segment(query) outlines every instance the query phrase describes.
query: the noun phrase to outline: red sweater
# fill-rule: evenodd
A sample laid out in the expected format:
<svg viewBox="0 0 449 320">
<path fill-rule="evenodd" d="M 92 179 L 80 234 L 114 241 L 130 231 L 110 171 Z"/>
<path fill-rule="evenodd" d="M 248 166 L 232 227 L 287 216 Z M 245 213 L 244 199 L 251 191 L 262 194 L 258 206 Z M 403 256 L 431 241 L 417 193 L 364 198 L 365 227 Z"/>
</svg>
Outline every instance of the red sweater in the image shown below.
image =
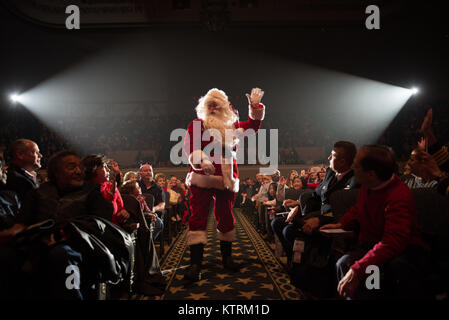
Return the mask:
<svg viewBox="0 0 449 320">
<path fill-rule="evenodd" d="M 370 265 L 375 265 L 380 267 L 394 257 L 399 255 L 405 250 L 408 245 L 415 245 L 426 247 L 421 238 L 418 226 L 417 218 L 413 196 L 409 188 L 394 174 L 393 180 L 384 187 L 378 190 L 372 190 L 362 186 L 358 195 L 357 202 L 339 221 L 345 229 L 350 229 L 357 221 L 360 226 L 360 232 L 358 240 L 360 244 L 375 244 L 373 248 L 366 253 L 364 257 L 354 263 L 351 268 L 359 279 L 366 277 L 365 269 Z"/>
<path fill-rule="evenodd" d="M 118 226 L 119 224 L 117 217 L 117 214 L 124 209 L 124 206 L 122 198 L 120 193 L 118 189 L 116 187 L 114 192 L 113 195 L 111 191 L 112 187 L 112 183 L 110 182 L 105 182 L 101 184 L 101 189 L 100 189 L 102 194 L 105 199 L 111 201 L 112 204 L 114 209 L 112 217 L 112 222 L 116 225 Z"/>
</svg>

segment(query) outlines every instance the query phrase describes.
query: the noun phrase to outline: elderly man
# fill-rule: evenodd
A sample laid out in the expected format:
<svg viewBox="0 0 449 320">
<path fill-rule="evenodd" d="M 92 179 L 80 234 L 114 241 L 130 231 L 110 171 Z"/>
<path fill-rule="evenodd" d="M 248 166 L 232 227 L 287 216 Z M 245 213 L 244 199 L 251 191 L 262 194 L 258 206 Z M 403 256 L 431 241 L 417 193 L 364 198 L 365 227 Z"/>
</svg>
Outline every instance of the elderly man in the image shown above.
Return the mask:
<svg viewBox="0 0 449 320">
<path fill-rule="evenodd" d="M 7 183 L 5 188 L 16 192 L 21 202 L 30 190 L 36 189 L 39 185 L 36 177 L 37 175 L 37 170 L 41 168 L 41 164 L 40 162 L 42 155 L 37 144 L 31 140 L 23 139 L 17 139 L 9 147 L 10 164 L 9 162 Z"/>
<path fill-rule="evenodd" d="M 411 191 L 395 174 L 396 164 L 394 157 L 389 148 L 383 146 L 371 145 L 362 147 L 355 158 L 353 167 L 356 180 L 362 185 L 358 196 L 357 203 L 335 224 L 324 225 L 320 230 L 340 228 L 350 230 L 355 228 L 359 229 L 358 242 L 357 248 L 341 257 L 337 262 L 338 292 L 341 296 L 348 298 L 367 298 L 378 295 L 378 290 L 367 290 L 364 279 L 372 272 L 367 267 L 377 267 L 384 271 L 386 281 L 380 283 L 380 290 L 390 289 L 391 297 L 405 296 L 416 299 L 420 284 L 419 277 L 426 260 L 427 254 L 426 246 L 423 242 L 420 235 L 414 201 Z"/>
<path fill-rule="evenodd" d="M 165 209 L 165 194 L 163 189 L 159 185 L 155 183 L 154 179 L 153 169 L 150 164 L 144 164 L 140 166 L 139 175 L 140 176 L 139 185 L 141 189 L 142 194 L 145 198 L 146 203 L 152 212 L 156 212 L 160 215 Z M 162 219 L 158 215 L 155 222 L 154 220 L 154 235 L 160 235 L 164 227 Z M 152 223 L 149 220 L 148 223 Z"/>
</svg>

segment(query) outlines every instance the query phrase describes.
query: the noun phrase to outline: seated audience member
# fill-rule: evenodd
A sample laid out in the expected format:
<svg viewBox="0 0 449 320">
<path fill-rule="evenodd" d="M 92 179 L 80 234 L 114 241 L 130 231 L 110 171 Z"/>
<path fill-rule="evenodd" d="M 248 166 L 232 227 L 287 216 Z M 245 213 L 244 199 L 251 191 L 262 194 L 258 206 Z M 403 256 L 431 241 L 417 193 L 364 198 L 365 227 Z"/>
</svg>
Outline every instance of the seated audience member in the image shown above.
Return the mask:
<svg viewBox="0 0 449 320">
<path fill-rule="evenodd" d="M 310 167 L 310 172 L 307 181 L 308 188 L 314 190 L 320 183 L 321 182 L 319 176 L 320 168 L 318 167 L 312 167 L 311 169 Z"/>
<path fill-rule="evenodd" d="M 30 140 L 24 139 L 18 139 L 13 142 L 9 148 L 9 155 L 10 157 L 8 171 L 8 177 L 6 187 L 6 189 L 14 191 L 18 196 L 20 201 L 22 201 L 27 193 L 31 190 L 36 189 L 39 185 L 37 179 L 37 170 L 41 168 L 41 163 L 40 163 L 42 156 L 36 143 Z"/>
<path fill-rule="evenodd" d="M 257 173 L 255 177 L 256 177 L 255 185 L 254 186 L 255 190 L 255 194 L 257 194 L 259 192 L 260 188 L 263 184 L 263 175 L 259 173 Z"/>
<path fill-rule="evenodd" d="M 418 144 L 418 148 L 432 155 L 432 156 L 441 170 L 445 171 L 449 171 L 449 159 L 448 146 L 446 146 L 441 142 L 439 142 L 433 132 L 432 126 L 433 116 L 433 111 L 431 107 L 427 112 L 423 122 L 420 129 L 420 133 L 424 134 L 424 136 Z"/>
<path fill-rule="evenodd" d="M 274 174 L 271 175 L 271 178 L 272 182 L 276 183 L 276 198 L 278 202 L 282 203 L 285 199 L 285 190 L 289 187 L 286 187 L 286 183 L 287 181 L 285 177 L 281 177 L 280 172 L 279 170 L 275 170 Z"/>
<path fill-rule="evenodd" d="M 156 183 L 153 178 L 153 167 L 149 164 L 145 164 L 140 167 L 139 174 L 140 179 L 139 182 L 143 195 L 150 194 L 154 197 L 154 203 L 147 203 L 153 212 L 162 212 L 165 208 L 165 195 L 162 188 L 158 185 Z"/>
<path fill-rule="evenodd" d="M 291 218 L 287 220 L 287 217 L 280 216 L 273 219 L 271 223 L 271 227 L 275 235 L 276 234 L 282 245 L 287 257 L 287 267 L 289 268 L 291 264 L 293 252 L 291 243 L 287 242 L 283 233 L 284 228 L 291 222 L 293 217 L 288 217 Z M 305 179 L 301 177 L 297 176 L 293 179 L 293 188 L 288 189 L 286 195 L 286 199 L 282 204 L 285 211 L 289 211 L 291 209 L 295 207 L 299 207 L 300 203 L 299 199 L 301 194 L 307 189 L 307 184 Z"/>
<path fill-rule="evenodd" d="M 34 288 L 34 295 L 28 298 L 77 299 L 83 299 L 83 292 L 78 288 L 70 289 L 66 287 L 67 276 L 66 269 L 68 265 L 80 266 L 84 263 L 81 253 L 72 248 L 70 242 L 66 241 L 66 234 L 53 235 L 41 243 L 34 239 L 31 248 L 15 247 L 15 236 L 29 226 L 51 219 L 55 221 L 56 226 L 65 224 L 66 220 L 89 215 L 97 216 L 112 221 L 112 204 L 103 198 L 98 186 L 84 182 L 80 157 L 73 151 L 62 151 L 52 156 L 48 163 L 48 173 L 49 181 L 38 188 L 28 193 L 18 214 L 15 225 L 8 229 L 0 231 L 0 242 L 9 243 L 6 247 L 0 248 L 0 297 L 15 298 L 26 296 L 31 285 L 27 280 L 38 281 L 41 285 Z M 39 279 L 29 279 L 22 269 L 24 261 L 31 261 L 33 267 L 39 266 L 45 273 L 37 275 Z M 38 252 L 35 248 L 44 250 Z M 45 256 L 41 256 L 42 252 L 45 252 Z"/>
<path fill-rule="evenodd" d="M 272 181 L 272 177 L 268 175 L 264 175 L 262 178 L 263 184 L 259 187 L 259 192 L 252 197 L 252 201 L 256 203 L 255 207 L 257 208 L 258 218 L 259 228 L 261 232 L 265 233 L 266 230 L 264 230 L 265 222 L 264 211 L 263 202 L 268 200 L 268 190 L 269 186 Z"/>
<path fill-rule="evenodd" d="M 143 164 L 140 168 L 139 172 L 140 180 L 138 181 L 141 189 L 142 195 L 144 196 L 148 206 L 152 212 L 158 213 L 158 220 L 157 224 L 160 224 L 163 230 L 163 224 L 162 220 L 160 216 L 165 209 L 165 195 L 164 191 L 160 186 L 156 184 L 153 178 L 153 167 L 149 164 Z M 154 203 L 149 203 L 148 199 L 151 198 L 147 195 L 151 195 L 154 200 Z"/>
<path fill-rule="evenodd" d="M 254 204 L 251 200 L 252 197 L 256 194 L 255 187 L 255 183 L 253 179 L 247 177 L 246 181 L 246 185 L 239 191 L 239 195 L 236 200 L 235 207 L 240 208 L 246 213 L 250 212 L 254 208 Z"/>
<path fill-rule="evenodd" d="M 257 193 L 254 179 L 250 178 L 248 178 L 247 181 L 247 185 L 245 190 L 244 190 L 248 198 L 248 200 L 250 200 L 254 194 L 255 195 Z"/>
<path fill-rule="evenodd" d="M 335 224 L 324 225 L 321 230 L 337 228 L 342 228 L 346 230 L 359 230 L 357 248 L 341 257 L 337 262 L 338 292 L 341 296 L 348 298 L 366 298 L 378 296 L 383 293 L 390 297 L 404 297 L 415 298 L 419 296 L 420 278 L 428 253 L 427 248 L 421 239 L 419 231 L 414 201 L 411 191 L 395 174 L 396 166 L 394 155 L 386 146 L 363 146 L 355 158 L 353 168 L 356 179 L 362 186 L 358 195 L 357 203 Z M 384 274 L 385 278 L 380 277 L 380 290 L 367 290 L 364 279 L 372 272 L 366 269 L 370 266 L 377 266 Z"/>
<path fill-rule="evenodd" d="M 7 173 L 3 169 L 3 158 L 0 157 L 0 230 L 8 229 L 14 225 L 15 217 L 20 207 L 19 200 L 15 192 L 6 189 L 5 187 L 7 179 Z"/>
<path fill-rule="evenodd" d="M 158 185 L 165 191 L 167 190 L 167 181 L 166 176 L 162 173 L 157 173 L 154 178 L 155 183 Z"/>
<path fill-rule="evenodd" d="M 130 180 L 124 183 L 120 189 L 121 195 L 129 195 L 137 199 L 140 205 L 141 210 L 144 215 L 150 223 L 153 222 L 153 239 L 157 238 L 162 230 L 162 226 L 156 214 L 152 213 L 147 204 L 142 196 L 141 189 L 137 181 Z"/>
<path fill-rule="evenodd" d="M 271 176 L 271 180 L 276 183 L 278 183 L 280 179 L 281 175 L 280 176 L 280 172 L 279 170 L 275 170 L 273 174 Z"/>
<path fill-rule="evenodd" d="M 318 231 L 319 227 L 335 221 L 332 212 L 329 200 L 331 194 L 337 190 L 346 189 L 351 189 L 357 187 L 351 167 L 356 153 L 356 147 L 352 142 L 340 141 L 335 143 L 329 159 L 330 165 L 326 172 L 326 177 L 312 193 L 308 205 L 316 206 L 320 211 L 310 211 L 303 214 L 299 208 L 304 206 L 304 203 L 286 217 L 279 217 L 272 222 L 272 226 L 273 230 L 277 235 L 287 255 L 288 265 L 292 260 L 293 246 L 296 238 L 301 238 L 308 245 L 313 245 L 311 241 L 319 243 L 323 240 Z M 288 202 L 289 205 L 293 205 L 293 202 Z"/>
<path fill-rule="evenodd" d="M 320 182 L 324 180 L 326 175 L 326 171 L 323 171 L 323 170 L 318 173 L 319 180 Z"/>
<path fill-rule="evenodd" d="M 268 200 L 268 190 L 269 186 L 272 181 L 271 176 L 265 175 L 262 177 L 262 181 L 263 183 L 260 187 L 258 193 L 253 196 L 252 199 L 253 201 L 262 202 Z"/>
<path fill-rule="evenodd" d="M 295 177 L 299 175 L 297 171 L 295 170 L 291 170 L 289 176 L 288 181 L 287 179 L 286 186 L 289 188 L 293 188 L 293 181 Z"/>
<path fill-rule="evenodd" d="M 406 162 L 403 169 L 402 175 L 407 176 L 405 175 L 410 175 L 412 171 L 412 169 L 410 165 L 410 160 Z"/>
<path fill-rule="evenodd" d="M 410 167 L 410 174 L 401 177 L 401 179 L 410 189 L 421 188 L 435 188 L 439 182 L 431 176 L 425 174 L 425 172 L 421 172 L 419 167 L 416 166 L 417 161 L 416 158 L 418 154 L 422 155 L 424 151 L 419 148 L 415 148 L 411 154 L 410 159 L 407 163 Z"/>
<path fill-rule="evenodd" d="M 175 208 L 175 217 L 176 221 L 181 221 L 181 217 L 184 213 L 186 208 L 185 205 L 185 199 L 186 191 L 179 179 L 178 180 L 176 176 L 172 175 L 171 177 L 170 175 L 170 180 L 168 181 L 167 190 L 170 194 L 170 202 Z M 173 200 L 172 198 L 173 195 Z"/>
<path fill-rule="evenodd" d="M 268 206 L 266 207 L 272 208 L 276 207 L 277 204 L 280 204 L 277 201 L 276 197 L 277 185 L 275 182 L 271 182 L 268 189 L 268 199 L 262 203 L 264 204 L 262 205 Z"/>
<path fill-rule="evenodd" d="M 129 171 L 127 172 L 126 172 L 123 178 L 123 184 L 128 181 L 137 181 L 138 179 L 138 173 L 134 171 Z"/>
<path fill-rule="evenodd" d="M 116 178 L 113 174 L 110 180 L 110 171 L 107 164 L 107 159 L 102 155 L 89 155 L 82 159 L 82 163 L 84 170 L 84 179 L 89 182 L 95 184 L 100 185 L 100 189 L 103 197 L 111 202 L 114 209 L 113 211 L 112 222 L 118 226 L 124 226 L 130 216 L 124 207 L 122 198 L 116 184 Z"/>
<path fill-rule="evenodd" d="M 435 159 L 428 153 L 424 151 L 419 149 L 415 149 L 411 159 L 410 164 L 413 173 L 414 173 L 425 181 L 431 181 L 435 183 L 431 186 L 434 188 L 441 194 L 447 197 L 449 193 L 449 177 L 448 173 L 440 169 Z"/>
<path fill-rule="evenodd" d="M 301 194 L 308 190 L 306 181 L 303 177 L 296 176 L 293 180 L 293 187 L 288 189 L 285 196 L 286 199 L 284 200 L 282 204 L 285 210 L 289 210 L 289 209 L 300 205 L 300 200 L 299 202 L 300 196 Z"/>
</svg>

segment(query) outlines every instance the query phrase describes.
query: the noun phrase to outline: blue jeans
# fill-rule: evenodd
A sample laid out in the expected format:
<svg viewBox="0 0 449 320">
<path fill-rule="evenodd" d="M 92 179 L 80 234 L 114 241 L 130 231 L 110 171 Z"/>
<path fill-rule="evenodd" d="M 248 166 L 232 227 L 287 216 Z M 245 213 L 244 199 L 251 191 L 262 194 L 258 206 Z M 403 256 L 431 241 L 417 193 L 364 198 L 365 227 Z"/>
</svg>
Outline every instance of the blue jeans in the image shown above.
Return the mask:
<svg viewBox="0 0 449 320">
<path fill-rule="evenodd" d="M 387 263 L 380 267 L 380 289 L 367 289 L 365 280 L 361 281 L 359 286 L 355 293 L 354 299 L 383 299 L 387 298 L 398 299 L 414 299 L 419 298 L 422 294 L 421 287 L 423 283 L 423 277 L 429 270 L 428 254 L 426 250 L 420 247 L 409 246 L 404 252 L 397 256 L 390 259 Z M 336 266 L 337 278 L 338 282 L 344 277 L 354 263 L 365 255 L 373 246 L 360 246 L 344 255 L 337 261 Z"/>
</svg>

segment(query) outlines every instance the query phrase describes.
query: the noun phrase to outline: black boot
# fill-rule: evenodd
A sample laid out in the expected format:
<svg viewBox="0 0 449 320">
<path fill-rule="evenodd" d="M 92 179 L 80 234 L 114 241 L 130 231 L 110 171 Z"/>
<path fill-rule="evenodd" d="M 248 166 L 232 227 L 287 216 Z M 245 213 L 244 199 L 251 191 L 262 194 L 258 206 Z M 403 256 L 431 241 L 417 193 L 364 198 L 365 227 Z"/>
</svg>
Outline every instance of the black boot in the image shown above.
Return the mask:
<svg viewBox="0 0 449 320">
<path fill-rule="evenodd" d="M 240 266 L 234 262 L 233 263 L 232 256 L 232 242 L 226 241 L 220 241 L 220 246 L 222 257 L 222 261 L 224 268 L 230 271 L 234 272 L 238 272 L 240 268 Z"/>
<path fill-rule="evenodd" d="M 194 282 L 201 280 L 201 272 L 200 274 L 202 261 L 203 258 L 204 244 L 200 243 L 200 244 L 191 245 L 190 248 L 191 264 L 184 275 L 184 279 Z"/>
</svg>

